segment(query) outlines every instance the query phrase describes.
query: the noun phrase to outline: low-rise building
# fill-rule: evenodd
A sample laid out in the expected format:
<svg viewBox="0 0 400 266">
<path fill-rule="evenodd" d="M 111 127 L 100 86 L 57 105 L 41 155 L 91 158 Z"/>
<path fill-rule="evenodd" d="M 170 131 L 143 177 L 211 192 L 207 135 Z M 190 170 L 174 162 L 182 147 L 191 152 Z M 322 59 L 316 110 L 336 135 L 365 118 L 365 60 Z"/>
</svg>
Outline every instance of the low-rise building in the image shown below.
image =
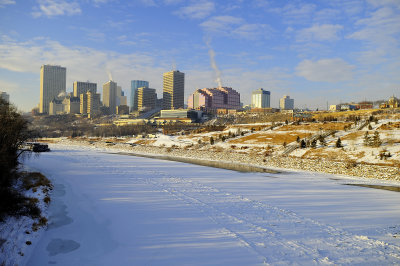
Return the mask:
<svg viewBox="0 0 400 266">
<path fill-rule="evenodd" d="M 68 96 L 64 98 L 62 102 L 63 106 L 64 112 L 68 114 L 76 114 L 80 113 L 80 98 L 78 97 L 74 97 Z"/>
<path fill-rule="evenodd" d="M 62 100 L 59 100 L 54 98 L 49 104 L 49 115 L 55 115 L 64 113 L 64 110 Z"/>
</svg>

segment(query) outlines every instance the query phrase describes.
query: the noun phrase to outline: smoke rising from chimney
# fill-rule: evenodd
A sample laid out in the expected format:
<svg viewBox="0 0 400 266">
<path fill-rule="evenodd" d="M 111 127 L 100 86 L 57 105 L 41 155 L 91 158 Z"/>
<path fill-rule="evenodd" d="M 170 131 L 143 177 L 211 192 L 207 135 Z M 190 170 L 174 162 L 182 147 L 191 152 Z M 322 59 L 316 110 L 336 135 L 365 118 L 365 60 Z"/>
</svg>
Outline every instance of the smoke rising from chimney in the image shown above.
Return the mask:
<svg viewBox="0 0 400 266">
<path fill-rule="evenodd" d="M 111 82 L 113 80 L 111 71 L 107 70 L 108 77 Z"/>
<path fill-rule="evenodd" d="M 221 72 L 218 67 L 215 60 L 215 53 L 210 44 L 211 40 L 209 38 L 206 42 L 206 44 L 209 50 L 208 52 L 209 52 L 211 66 L 214 70 L 216 75 L 216 81 L 218 85 L 218 87 L 222 87 Z"/>
<path fill-rule="evenodd" d="M 66 92 L 63 91 L 59 93 L 57 97 L 58 98 L 62 98 L 66 97 Z"/>
</svg>

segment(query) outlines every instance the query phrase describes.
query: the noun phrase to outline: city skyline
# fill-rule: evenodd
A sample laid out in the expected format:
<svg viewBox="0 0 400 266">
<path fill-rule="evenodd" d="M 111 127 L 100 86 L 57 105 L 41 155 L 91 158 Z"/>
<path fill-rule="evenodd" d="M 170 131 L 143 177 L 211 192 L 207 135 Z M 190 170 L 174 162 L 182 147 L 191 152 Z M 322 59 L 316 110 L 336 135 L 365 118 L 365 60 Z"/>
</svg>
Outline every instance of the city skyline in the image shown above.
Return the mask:
<svg viewBox="0 0 400 266">
<path fill-rule="evenodd" d="M 324 4 L 317 1 L 292 1 L 288 3 L 277 1 L 230 1 L 226 4 L 208 0 L 196 1 L 164 0 L 139 0 L 128 3 L 112 0 L 73 1 L 55 0 L 41 0 L 26 2 L 0 0 L 0 90 L 9 93 L 11 101 L 21 110 L 28 111 L 39 104 L 40 66 L 45 64 L 60 65 L 67 68 L 67 91 L 71 93 L 73 81 L 88 80 L 100 84 L 107 82 L 109 72 L 130 98 L 130 80 L 148 80 L 156 90 L 158 95 L 162 95 L 162 73 L 178 68 L 185 73 L 185 104 L 189 95 L 197 89 L 216 87 L 219 82 L 238 91 L 244 104 L 251 104 L 251 92 L 261 87 L 271 92 L 271 107 L 278 107 L 280 98 L 286 94 L 294 98 L 296 107 L 321 108 L 325 109 L 327 104 L 336 104 L 342 102 L 385 99 L 397 94 L 400 88 L 400 48 L 400 2 L 392 0 L 354 0 L 350 1 L 334 0 Z"/>
</svg>

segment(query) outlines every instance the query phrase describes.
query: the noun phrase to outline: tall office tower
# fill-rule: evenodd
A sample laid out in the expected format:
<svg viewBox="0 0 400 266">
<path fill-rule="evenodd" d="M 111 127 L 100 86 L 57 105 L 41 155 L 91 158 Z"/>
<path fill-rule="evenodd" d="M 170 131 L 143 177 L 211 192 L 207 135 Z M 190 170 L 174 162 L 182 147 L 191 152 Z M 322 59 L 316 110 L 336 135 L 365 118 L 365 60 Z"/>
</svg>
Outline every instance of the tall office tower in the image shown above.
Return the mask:
<svg viewBox="0 0 400 266">
<path fill-rule="evenodd" d="M 87 114 L 88 99 L 87 94 L 88 93 L 84 93 L 80 94 L 80 114 L 85 115 Z"/>
<path fill-rule="evenodd" d="M 111 114 L 116 114 L 117 98 L 117 83 L 111 80 L 104 84 L 103 85 L 103 105 L 109 108 L 110 115 Z"/>
<path fill-rule="evenodd" d="M 157 100 L 157 96 L 156 91 L 155 89 L 144 87 L 142 87 L 137 89 L 138 109 L 140 111 L 146 111 L 154 109 L 156 105 Z"/>
<path fill-rule="evenodd" d="M 163 74 L 163 109 L 175 109 L 184 108 L 184 73 L 177 71 L 171 71 Z"/>
<path fill-rule="evenodd" d="M 66 69 L 65 67 L 49 65 L 42 65 L 40 73 L 40 96 L 39 113 L 49 113 L 49 103 L 62 92 L 66 93 Z"/>
<path fill-rule="evenodd" d="M 0 90 L 0 98 L 1 98 L 6 101 L 9 102 L 9 96 L 10 98 L 9 94 L 5 93 L 7 92 L 1 92 Z"/>
<path fill-rule="evenodd" d="M 251 105 L 252 108 L 269 108 L 270 106 L 270 91 L 267 91 L 262 88 L 259 89 L 252 92 Z"/>
<path fill-rule="evenodd" d="M 87 113 L 89 117 L 92 117 L 97 115 L 100 114 L 100 94 L 96 93 L 88 92 L 86 93 L 87 97 Z"/>
<path fill-rule="evenodd" d="M 131 111 L 135 111 L 138 110 L 137 93 L 137 89 L 143 87 L 149 87 L 149 83 L 148 81 L 138 80 L 132 80 L 131 83 L 131 88 L 130 103 L 130 107 Z"/>
<path fill-rule="evenodd" d="M 76 97 L 80 97 L 80 94 L 85 93 L 89 91 L 93 93 L 96 93 L 97 91 L 97 83 L 92 83 L 88 81 L 86 82 L 75 81 L 73 84 L 73 96 Z"/>
<path fill-rule="evenodd" d="M 284 97 L 280 99 L 280 109 L 285 110 L 293 110 L 294 108 L 294 99 L 290 99 L 290 96 L 286 95 L 284 95 Z"/>
</svg>

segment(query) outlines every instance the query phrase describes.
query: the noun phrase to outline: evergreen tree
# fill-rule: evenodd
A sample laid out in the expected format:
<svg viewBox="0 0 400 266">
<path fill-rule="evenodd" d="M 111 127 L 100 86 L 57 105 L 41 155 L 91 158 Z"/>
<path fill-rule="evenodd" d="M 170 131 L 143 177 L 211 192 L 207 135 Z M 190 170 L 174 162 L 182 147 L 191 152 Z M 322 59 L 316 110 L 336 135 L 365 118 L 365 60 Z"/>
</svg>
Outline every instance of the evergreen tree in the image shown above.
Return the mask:
<svg viewBox="0 0 400 266">
<path fill-rule="evenodd" d="M 300 142 L 300 138 L 301 137 L 297 136 L 296 141 L 297 142 L 299 143 Z"/>
<path fill-rule="evenodd" d="M 214 138 L 212 137 L 210 137 L 210 144 L 213 145 L 214 145 Z"/>
<path fill-rule="evenodd" d="M 317 142 L 317 141 L 315 138 L 313 141 L 312 139 L 311 146 L 312 148 L 316 148 Z"/>
<path fill-rule="evenodd" d="M 336 142 L 336 147 L 339 148 L 343 147 L 342 144 L 340 137 L 339 137 Z"/>
<path fill-rule="evenodd" d="M 320 135 L 318 139 L 321 146 L 326 146 L 325 138 L 321 135 Z"/>
<path fill-rule="evenodd" d="M 375 131 L 374 134 L 373 138 L 372 136 L 371 146 L 378 147 L 382 144 L 382 142 L 380 138 L 379 132 L 377 131 Z"/>
<path fill-rule="evenodd" d="M 306 142 L 303 140 L 305 139 L 301 140 L 300 145 L 301 148 L 306 148 Z"/>
<path fill-rule="evenodd" d="M 366 133 L 364 135 L 364 141 L 363 139 L 364 146 L 370 146 L 370 140 L 369 133 L 367 130 Z"/>
</svg>

